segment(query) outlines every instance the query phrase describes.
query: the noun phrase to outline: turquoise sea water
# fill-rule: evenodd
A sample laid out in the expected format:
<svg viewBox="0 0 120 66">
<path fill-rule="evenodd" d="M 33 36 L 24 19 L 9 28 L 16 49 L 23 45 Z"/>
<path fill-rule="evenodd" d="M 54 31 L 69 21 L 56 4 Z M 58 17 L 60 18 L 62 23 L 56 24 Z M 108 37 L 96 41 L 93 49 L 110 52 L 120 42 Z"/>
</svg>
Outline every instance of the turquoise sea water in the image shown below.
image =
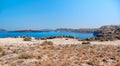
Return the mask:
<svg viewBox="0 0 120 66">
<path fill-rule="evenodd" d="M 74 37 L 83 39 L 88 38 L 94 37 L 93 33 L 81 33 L 67 32 L 0 32 L 0 38 L 14 37 L 23 36 L 32 37 L 39 38 L 46 37 L 59 36 L 74 36 Z"/>
</svg>

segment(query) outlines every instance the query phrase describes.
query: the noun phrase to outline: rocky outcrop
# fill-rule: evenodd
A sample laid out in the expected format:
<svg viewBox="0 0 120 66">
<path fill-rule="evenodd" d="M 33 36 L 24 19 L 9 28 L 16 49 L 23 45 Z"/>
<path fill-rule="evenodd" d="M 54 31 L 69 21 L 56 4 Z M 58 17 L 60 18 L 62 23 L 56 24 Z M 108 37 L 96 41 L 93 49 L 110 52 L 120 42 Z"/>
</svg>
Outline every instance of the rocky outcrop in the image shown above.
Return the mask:
<svg viewBox="0 0 120 66">
<path fill-rule="evenodd" d="M 96 39 L 103 40 L 111 40 L 120 39 L 120 25 L 108 25 L 100 27 L 98 31 L 95 31 L 94 34 L 96 37 Z"/>
</svg>

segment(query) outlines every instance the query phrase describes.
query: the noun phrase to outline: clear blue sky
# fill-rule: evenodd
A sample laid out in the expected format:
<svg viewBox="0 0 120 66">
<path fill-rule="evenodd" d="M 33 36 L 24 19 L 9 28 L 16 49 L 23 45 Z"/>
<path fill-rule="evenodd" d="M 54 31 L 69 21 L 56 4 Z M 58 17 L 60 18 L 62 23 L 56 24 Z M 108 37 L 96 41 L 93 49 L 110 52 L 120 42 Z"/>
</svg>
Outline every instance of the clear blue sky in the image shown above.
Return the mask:
<svg viewBox="0 0 120 66">
<path fill-rule="evenodd" d="M 0 0 L 0 28 L 8 29 L 9 30 L 26 29 L 47 29 L 64 28 L 93 28 L 98 27 L 102 25 L 116 24 L 120 24 L 120 0 Z"/>
</svg>

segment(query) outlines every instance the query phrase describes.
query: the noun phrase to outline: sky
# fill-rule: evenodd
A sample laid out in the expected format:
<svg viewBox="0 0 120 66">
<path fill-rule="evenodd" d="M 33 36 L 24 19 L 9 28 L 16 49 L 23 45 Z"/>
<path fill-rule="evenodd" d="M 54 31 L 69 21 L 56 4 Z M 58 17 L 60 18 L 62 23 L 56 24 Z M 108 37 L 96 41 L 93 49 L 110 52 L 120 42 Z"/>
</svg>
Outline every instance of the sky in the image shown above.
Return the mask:
<svg viewBox="0 0 120 66">
<path fill-rule="evenodd" d="M 1 28 L 9 30 L 14 30 L 31 29 L 37 29 L 35 30 L 42 29 L 48 29 L 65 28 L 95 28 L 99 27 L 103 25 L 109 25 L 113 24 L 115 25 L 120 24 L 120 0 L 0 0 L 0 28 Z"/>
</svg>

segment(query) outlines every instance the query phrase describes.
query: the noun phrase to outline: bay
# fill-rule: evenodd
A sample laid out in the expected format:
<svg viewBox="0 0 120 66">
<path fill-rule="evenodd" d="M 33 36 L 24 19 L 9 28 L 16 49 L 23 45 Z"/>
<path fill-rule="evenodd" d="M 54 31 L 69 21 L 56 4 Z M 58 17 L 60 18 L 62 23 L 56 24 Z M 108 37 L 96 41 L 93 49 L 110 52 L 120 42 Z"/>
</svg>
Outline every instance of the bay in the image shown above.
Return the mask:
<svg viewBox="0 0 120 66">
<path fill-rule="evenodd" d="M 60 36 L 72 36 L 78 38 L 85 39 L 86 38 L 90 38 L 94 37 L 93 33 L 82 33 L 68 32 L 0 32 L 0 38 L 14 37 L 22 36 L 31 37 L 39 38 L 46 37 Z"/>
</svg>

